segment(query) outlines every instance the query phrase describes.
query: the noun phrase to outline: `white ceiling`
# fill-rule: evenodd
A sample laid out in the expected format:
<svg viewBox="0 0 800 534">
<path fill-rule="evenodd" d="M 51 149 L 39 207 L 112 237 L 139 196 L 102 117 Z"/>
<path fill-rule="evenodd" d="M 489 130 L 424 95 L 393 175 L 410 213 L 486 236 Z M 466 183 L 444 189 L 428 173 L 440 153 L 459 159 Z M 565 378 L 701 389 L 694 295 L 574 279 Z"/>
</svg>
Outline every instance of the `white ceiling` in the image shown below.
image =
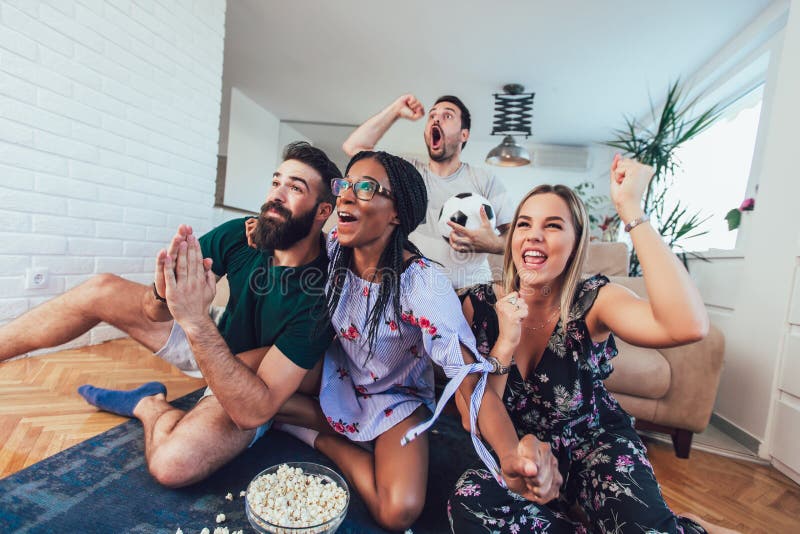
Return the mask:
<svg viewBox="0 0 800 534">
<path fill-rule="evenodd" d="M 771 0 L 558 0 L 469 0 L 384 2 L 360 0 L 228 0 L 220 150 L 226 150 L 230 86 L 235 86 L 282 120 L 359 124 L 404 92 L 413 92 L 429 106 L 436 97 L 447 93 L 459 95 L 473 113 L 472 140 L 490 141 L 494 94 L 507 82 L 519 82 L 535 94 L 532 143 L 582 145 L 607 139 L 612 129 L 621 125 L 622 114 L 639 116 L 649 108 L 651 95 L 657 102 L 673 79 L 689 77 L 770 4 Z M 400 126 L 392 140 L 420 148 L 422 124 Z M 318 145 L 330 144 L 315 137 L 326 129 L 310 128 Z M 305 133 L 303 124 L 292 126 Z"/>
</svg>

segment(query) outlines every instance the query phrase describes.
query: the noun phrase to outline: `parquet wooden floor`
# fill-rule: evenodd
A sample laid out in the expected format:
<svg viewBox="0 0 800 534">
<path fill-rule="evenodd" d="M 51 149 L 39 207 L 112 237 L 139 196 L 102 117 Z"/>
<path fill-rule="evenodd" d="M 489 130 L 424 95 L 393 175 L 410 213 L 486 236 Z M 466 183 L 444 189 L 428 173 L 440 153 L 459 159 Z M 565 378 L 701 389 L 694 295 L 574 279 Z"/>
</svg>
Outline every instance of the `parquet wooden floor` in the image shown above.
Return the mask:
<svg viewBox="0 0 800 534">
<path fill-rule="evenodd" d="M 204 380 L 190 378 L 155 356 L 133 340 L 124 339 L 84 348 L 0 363 L 0 462 L 0 479 L 109 429 L 127 420 L 126 418 L 98 411 L 82 399 L 76 391 L 79 386 L 88 383 L 98 386 L 122 389 L 131 389 L 151 380 L 159 380 L 167 386 L 169 400 L 180 397 L 204 385 Z"/>
<path fill-rule="evenodd" d="M 151 354 L 132 340 L 124 339 L 90 347 L 8 362 L 0 364 L 0 479 L 123 422 L 124 418 L 101 412 L 86 404 L 75 391 L 80 384 L 90 383 L 104 387 L 132 388 L 151 380 L 159 380 L 167 385 L 170 401 L 202 386 L 204 381 L 187 377 Z M 800 487 L 773 468 L 693 450 L 689 460 L 675 458 L 670 446 L 656 442 L 648 442 L 649 456 L 668 504 L 677 512 L 689 511 L 720 525 L 753 534 L 800 534 Z"/>
<path fill-rule="evenodd" d="M 647 441 L 648 454 L 666 501 L 675 512 L 692 512 L 713 523 L 750 534 L 800 534 L 800 487 L 773 467 L 729 458 L 693 449 L 689 459 L 684 460 L 676 458 L 670 445 L 658 442 Z"/>
</svg>

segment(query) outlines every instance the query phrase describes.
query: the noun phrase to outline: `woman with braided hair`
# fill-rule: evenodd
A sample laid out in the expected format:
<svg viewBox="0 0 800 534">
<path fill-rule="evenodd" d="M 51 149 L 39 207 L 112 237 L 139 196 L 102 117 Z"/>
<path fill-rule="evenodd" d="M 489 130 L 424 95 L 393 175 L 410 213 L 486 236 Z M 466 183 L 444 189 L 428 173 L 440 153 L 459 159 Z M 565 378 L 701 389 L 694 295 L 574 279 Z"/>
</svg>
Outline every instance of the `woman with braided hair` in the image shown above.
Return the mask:
<svg viewBox="0 0 800 534">
<path fill-rule="evenodd" d="M 473 442 L 490 471 L 521 493 L 536 490 L 553 496 L 561 480 L 550 480 L 556 463 L 531 460 L 539 451 L 532 439 L 519 441 L 496 393 L 485 388 L 487 373 L 494 369 L 476 350 L 474 337 L 461 312 L 458 298 L 444 272 L 425 258 L 407 237 L 425 217 L 427 198 L 424 182 L 416 169 L 404 159 L 385 153 L 362 151 L 348 165 L 345 178 L 333 180 L 332 189 L 337 198 L 338 225 L 329 233 L 328 251 L 331 261 L 327 291 L 330 320 L 338 336 L 326 353 L 322 367 L 319 403 L 307 396 L 295 395 L 282 409 L 277 426 L 331 457 L 363 498 L 374 519 L 386 529 L 405 530 L 417 519 L 424 505 L 428 466 L 428 441 L 425 432 L 455 391 L 473 407 L 469 411 L 500 459 L 502 475 L 484 445 L 473 435 Z M 443 367 L 450 380 L 440 401 L 435 403 L 432 361 Z"/>
</svg>

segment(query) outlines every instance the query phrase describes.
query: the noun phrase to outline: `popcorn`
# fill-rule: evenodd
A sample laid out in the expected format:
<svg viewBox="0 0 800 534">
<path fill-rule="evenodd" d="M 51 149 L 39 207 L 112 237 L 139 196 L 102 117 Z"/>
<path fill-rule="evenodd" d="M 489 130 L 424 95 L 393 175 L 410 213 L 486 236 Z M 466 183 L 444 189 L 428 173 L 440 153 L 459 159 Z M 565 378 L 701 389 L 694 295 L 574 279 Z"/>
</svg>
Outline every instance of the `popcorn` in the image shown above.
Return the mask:
<svg viewBox="0 0 800 534">
<path fill-rule="evenodd" d="M 225 514 L 221 513 L 217 515 L 215 520 L 217 524 L 224 522 L 226 518 Z"/>
<path fill-rule="evenodd" d="M 232 501 L 233 499 L 233 494 L 230 492 L 228 492 L 225 497 L 226 500 L 228 501 Z"/>
<path fill-rule="evenodd" d="M 251 483 L 246 496 L 248 504 L 252 511 L 263 519 L 275 525 L 294 528 L 315 526 L 335 518 L 344 510 L 347 502 L 347 492 L 334 482 L 325 477 L 305 474 L 301 468 L 295 468 L 283 464 L 273 473 L 260 476 Z"/>
<path fill-rule="evenodd" d="M 210 534 L 210 532 L 209 528 L 206 527 L 201 530 L 201 534 Z"/>
</svg>

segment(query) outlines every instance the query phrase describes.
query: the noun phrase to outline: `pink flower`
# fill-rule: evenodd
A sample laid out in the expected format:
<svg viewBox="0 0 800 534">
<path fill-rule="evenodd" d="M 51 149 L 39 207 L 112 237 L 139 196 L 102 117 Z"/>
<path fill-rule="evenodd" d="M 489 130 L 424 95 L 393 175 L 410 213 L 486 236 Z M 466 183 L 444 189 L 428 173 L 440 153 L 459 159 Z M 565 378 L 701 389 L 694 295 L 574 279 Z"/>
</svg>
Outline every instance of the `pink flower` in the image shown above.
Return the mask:
<svg viewBox="0 0 800 534">
<path fill-rule="evenodd" d="M 398 327 L 397 323 L 393 320 L 392 320 L 388 322 L 388 325 L 391 331 L 395 331 L 399 328 Z"/>
<path fill-rule="evenodd" d="M 330 235 L 332 239 L 336 240 L 338 237 L 338 230 L 333 230 Z"/>
<path fill-rule="evenodd" d="M 345 425 L 345 430 L 349 433 L 354 433 L 357 431 L 354 425 L 352 424 L 349 424 Z"/>
<path fill-rule="evenodd" d="M 428 330 L 428 333 L 431 335 L 435 335 L 437 331 L 437 329 L 435 326 L 431 326 Z"/>
<path fill-rule="evenodd" d="M 334 422 L 332 418 L 328 415 L 327 420 L 329 424 L 335 431 L 339 433 L 343 433 L 345 428 L 345 427 L 342 421 L 340 419 L 338 422 Z"/>
<path fill-rule="evenodd" d="M 752 211 L 754 210 L 755 202 L 754 198 L 746 198 L 741 204 L 739 208 L 738 207 L 739 211 Z"/>
<path fill-rule="evenodd" d="M 349 339 L 354 339 L 358 338 L 360 334 L 354 325 L 352 325 L 348 328 L 347 333 L 347 335 Z"/>
<path fill-rule="evenodd" d="M 362 295 L 364 296 L 368 296 L 369 294 L 369 287 L 365 285 L 362 291 Z"/>
<path fill-rule="evenodd" d="M 387 409 L 385 409 L 384 412 L 385 416 L 388 417 L 393 413 L 393 409 L 389 408 Z"/>
<path fill-rule="evenodd" d="M 426 329 L 430 327 L 431 325 L 430 320 L 423 316 L 419 318 L 419 325 L 421 328 Z"/>
</svg>

